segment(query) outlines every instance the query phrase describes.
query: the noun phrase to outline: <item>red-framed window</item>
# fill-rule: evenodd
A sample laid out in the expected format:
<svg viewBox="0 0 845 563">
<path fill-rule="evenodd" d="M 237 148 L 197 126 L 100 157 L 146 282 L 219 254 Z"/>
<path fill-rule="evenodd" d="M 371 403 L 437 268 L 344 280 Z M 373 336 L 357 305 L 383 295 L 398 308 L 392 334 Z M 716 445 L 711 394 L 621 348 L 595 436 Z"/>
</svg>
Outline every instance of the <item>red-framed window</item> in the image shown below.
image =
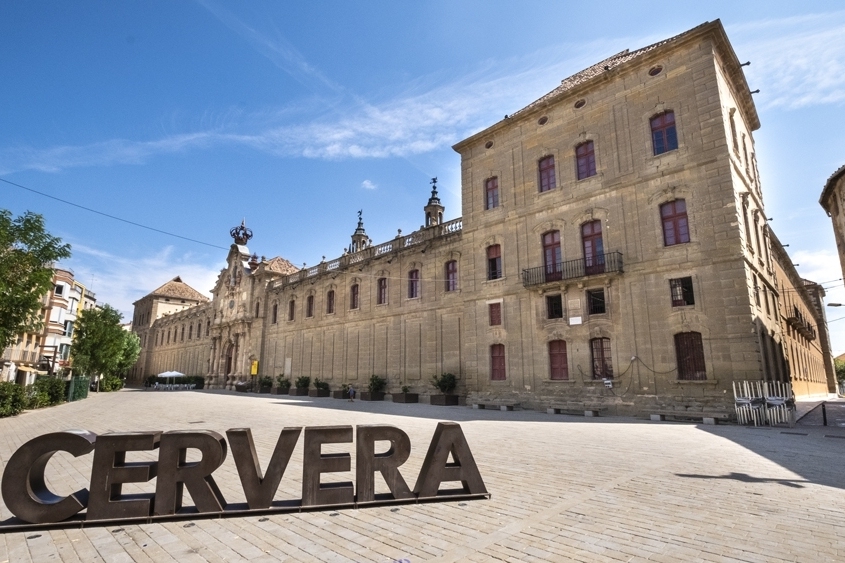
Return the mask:
<svg viewBox="0 0 845 563">
<path fill-rule="evenodd" d="M 505 346 L 502 344 L 495 344 L 490 347 L 491 361 L 491 380 L 506 380 L 506 375 Z"/>
<path fill-rule="evenodd" d="M 585 270 L 585 275 L 594 275 L 604 273 L 605 269 L 605 256 L 603 250 L 603 243 L 602 226 L 600 220 L 595 220 L 583 224 L 581 227 Z"/>
<path fill-rule="evenodd" d="M 408 299 L 420 297 L 420 274 L 418 269 L 413 269 L 408 274 Z"/>
<path fill-rule="evenodd" d="M 278 304 L 274 302 L 272 309 L 272 324 L 276 324 L 278 319 Z"/>
<path fill-rule="evenodd" d="M 545 271 L 545 281 L 556 281 L 562 279 L 562 255 L 560 243 L 560 232 L 556 230 L 547 232 L 542 235 L 543 254 Z"/>
<path fill-rule="evenodd" d="M 539 160 L 538 164 L 539 174 L 539 191 L 542 192 L 550 191 L 556 187 L 555 168 L 554 155 L 549 155 Z"/>
<path fill-rule="evenodd" d="M 650 121 L 653 144 L 653 151 L 654 155 L 659 155 L 678 148 L 678 142 L 674 114 L 671 110 L 653 117 Z"/>
<path fill-rule="evenodd" d="M 584 179 L 596 175 L 596 168 L 594 146 L 593 141 L 588 141 L 583 143 L 582 143 L 576 147 L 576 160 L 577 176 L 578 180 Z"/>
<path fill-rule="evenodd" d="M 502 264 L 501 249 L 500 245 L 492 245 L 487 248 L 487 262 L 488 267 L 487 269 L 487 280 L 493 280 L 502 278 Z"/>
<path fill-rule="evenodd" d="M 568 380 L 568 370 L 566 342 L 563 340 L 553 340 L 548 343 L 550 370 L 550 379 L 555 380 Z"/>
<path fill-rule="evenodd" d="M 498 326 L 502 324 L 501 303 L 492 303 L 488 304 L 489 324 L 491 326 Z"/>
<path fill-rule="evenodd" d="M 664 239 L 664 245 L 667 246 L 690 242 L 690 238 L 686 205 L 684 199 L 678 199 L 660 205 L 660 210 Z"/>
<path fill-rule="evenodd" d="M 314 295 L 309 295 L 306 299 L 306 318 L 310 318 L 314 316 Z"/>
<path fill-rule="evenodd" d="M 359 284 L 353 284 L 350 288 L 350 309 L 354 310 L 359 308 Z"/>
<path fill-rule="evenodd" d="M 485 209 L 489 210 L 499 206 L 499 196 L 498 177 L 492 177 L 485 180 Z"/>
<path fill-rule="evenodd" d="M 335 291 L 330 289 L 327 293 L 326 304 L 326 314 L 333 314 L 335 311 Z"/>
<path fill-rule="evenodd" d="M 288 320 L 291 321 L 295 320 L 295 300 L 290 300 L 289 305 Z"/>
<path fill-rule="evenodd" d="M 679 380 L 706 380 L 706 371 L 701 333 L 696 332 L 682 332 L 674 335 Z"/>
<path fill-rule="evenodd" d="M 456 260 L 452 260 L 445 263 L 445 289 L 447 292 L 452 291 L 456 291 L 458 287 L 458 265 Z"/>
<path fill-rule="evenodd" d="M 609 338 L 595 338 L 590 340 L 591 355 L 593 371 L 593 379 L 613 379 L 613 373 L 611 355 L 611 343 Z"/>
<path fill-rule="evenodd" d="M 377 281 L 377 304 L 387 304 L 387 278 L 379 278 Z"/>
</svg>

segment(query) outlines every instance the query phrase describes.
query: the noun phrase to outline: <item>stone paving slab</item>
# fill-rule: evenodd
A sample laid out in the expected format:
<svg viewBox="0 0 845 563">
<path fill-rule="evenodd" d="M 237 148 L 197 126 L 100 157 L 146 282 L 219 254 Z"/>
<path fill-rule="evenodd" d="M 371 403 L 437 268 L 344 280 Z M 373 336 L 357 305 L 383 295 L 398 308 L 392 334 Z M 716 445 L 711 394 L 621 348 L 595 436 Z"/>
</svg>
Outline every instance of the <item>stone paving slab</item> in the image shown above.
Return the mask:
<svg viewBox="0 0 845 563">
<path fill-rule="evenodd" d="M 222 433 L 233 427 L 251 427 L 260 459 L 266 466 L 282 426 L 391 424 L 402 428 L 411 438 L 412 454 L 400 471 L 412 487 L 438 420 L 459 421 L 492 497 L 487 500 L 197 520 L 0 534 L 0 562 L 85 561 L 302 561 L 306 562 L 477 561 L 710 561 L 714 562 L 845 561 L 844 439 L 845 427 L 755 428 L 648 422 L 631 418 L 583 418 L 523 411 L 507 412 L 412 404 L 374 403 L 214 392 L 150 392 L 126 390 L 0 420 L 0 459 L 4 464 L 21 443 L 42 434 L 79 427 L 95 432 L 142 430 L 210 429 Z M 48 466 L 48 481 L 61 495 L 89 485 L 91 455 L 78 458 L 59 453 Z M 277 493 L 277 499 L 301 498 L 302 444 L 301 437 Z M 228 502 L 244 502 L 231 454 L 214 476 Z M 352 472 L 326 476 L 322 480 L 354 480 L 354 454 Z M 126 493 L 153 491 L 154 484 L 125 486 Z M 352 444 L 326 446 L 323 451 L 354 452 Z M 137 453 L 133 460 L 153 459 L 155 454 Z M 0 506 L 0 521 L 11 517 L 5 506 Z M 377 492 L 388 490 L 377 478 Z"/>
</svg>

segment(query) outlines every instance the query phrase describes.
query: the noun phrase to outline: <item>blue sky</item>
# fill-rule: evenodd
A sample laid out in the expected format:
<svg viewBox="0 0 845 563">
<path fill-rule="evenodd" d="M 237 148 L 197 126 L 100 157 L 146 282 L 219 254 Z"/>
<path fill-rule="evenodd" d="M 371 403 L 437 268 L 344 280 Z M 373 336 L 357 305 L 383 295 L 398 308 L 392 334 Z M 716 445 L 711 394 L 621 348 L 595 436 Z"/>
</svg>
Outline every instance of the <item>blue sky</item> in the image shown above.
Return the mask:
<svg viewBox="0 0 845 563">
<path fill-rule="evenodd" d="M 826 178 L 845 161 L 845 10 L 840 2 L 677 2 L 655 11 L 653 3 L 628 1 L 599 3 L 459 1 L 408 2 L 200 2 L 0 2 L 0 178 L 119 217 L 207 243 L 198 244 L 125 224 L 1 183 L 0 207 L 44 214 L 49 229 L 73 245 L 74 256 L 66 263 L 99 297 L 131 318 L 131 302 L 176 275 L 203 292 L 211 288 L 231 241 L 227 232 L 244 218 L 255 233 L 249 249 L 269 257 L 280 254 L 300 266 L 340 255 L 355 226 L 357 209 L 363 209 L 367 232 L 376 243 L 419 228 L 431 176 L 438 176 L 448 219 L 460 216 L 459 158 L 450 146 L 533 101 L 582 68 L 626 48 L 637 48 L 682 32 L 705 21 L 721 18 L 739 58 L 753 62 L 745 71 L 763 124 L 755 138 L 768 215 L 803 276 L 829 284 L 829 301 L 845 302 L 830 222 L 817 202 Z M 828 309 L 835 353 L 845 349 L 845 309 Z"/>
</svg>

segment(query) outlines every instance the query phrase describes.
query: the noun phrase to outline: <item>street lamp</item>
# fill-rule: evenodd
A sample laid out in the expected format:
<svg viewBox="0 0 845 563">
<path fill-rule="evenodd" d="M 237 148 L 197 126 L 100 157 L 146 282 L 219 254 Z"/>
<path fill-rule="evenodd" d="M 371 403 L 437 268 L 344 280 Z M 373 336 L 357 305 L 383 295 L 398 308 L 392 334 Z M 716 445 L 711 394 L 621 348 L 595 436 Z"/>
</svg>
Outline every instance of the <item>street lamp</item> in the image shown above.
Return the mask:
<svg viewBox="0 0 845 563">
<path fill-rule="evenodd" d="M 840 307 L 843 305 L 840 303 L 828 303 L 827 306 L 830 307 Z"/>
</svg>

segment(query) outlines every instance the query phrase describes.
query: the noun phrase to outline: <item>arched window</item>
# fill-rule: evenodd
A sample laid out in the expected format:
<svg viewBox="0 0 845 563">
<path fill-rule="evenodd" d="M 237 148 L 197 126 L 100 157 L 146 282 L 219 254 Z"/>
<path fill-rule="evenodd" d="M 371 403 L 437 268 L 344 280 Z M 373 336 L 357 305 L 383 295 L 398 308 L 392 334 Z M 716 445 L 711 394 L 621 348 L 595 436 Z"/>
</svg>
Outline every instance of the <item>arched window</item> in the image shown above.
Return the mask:
<svg viewBox="0 0 845 563">
<path fill-rule="evenodd" d="M 613 374 L 611 355 L 611 346 L 609 338 L 595 338 L 590 340 L 591 355 L 593 370 L 593 379 L 613 379 Z"/>
<path fill-rule="evenodd" d="M 576 147 L 576 160 L 577 176 L 578 180 L 584 179 L 596 175 L 596 165 L 595 160 L 594 145 L 593 141 L 589 141 L 582 143 Z"/>
<path fill-rule="evenodd" d="M 288 320 L 291 321 L 295 320 L 295 300 L 290 300 L 289 305 L 289 309 Z"/>
<path fill-rule="evenodd" d="M 487 273 L 487 280 L 493 280 L 502 278 L 502 261 L 500 244 L 488 246 L 487 249 L 487 260 L 488 264 Z"/>
<path fill-rule="evenodd" d="M 503 344 L 495 344 L 490 347 L 491 361 L 491 380 L 506 380 L 506 375 L 505 348 Z"/>
<path fill-rule="evenodd" d="M 272 324 L 276 324 L 277 323 L 278 313 L 278 304 L 274 302 L 272 309 Z"/>
<path fill-rule="evenodd" d="M 420 296 L 420 274 L 418 269 L 413 269 L 408 274 L 408 299 L 417 298 Z"/>
<path fill-rule="evenodd" d="M 678 380 L 706 380 L 706 371 L 701 333 L 696 332 L 682 332 L 674 335 L 678 372 Z"/>
<path fill-rule="evenodd" d="M 678 199 L 660 205 L 660 210 L 664 239 L 664 245 L 667 246 L 690 242 L 690 238 L 686 205 L 684 199 Z"/>
<path fill-rule="evenodd" d="M 260 313 L 260 302 L 261 301 L 257 300 L 255 306 L 255 317 L 258 317 Z"/>
<path fill-rule="evenodd" d="M 192 338 L 193 332 L 193 324 L 189 325 L 188 338 L 189 342 Z"/>
<path fill-rule="evenodd" d="M 548 347 L 550 366 L 550 379 L 555 380 L 568 380 L 568 370 L 566 342 L 563 340 L 553 340 L 548 342 Z"/>
<path fill-rule="evenodd" d="M 335 290 L 328 290 L 326 298 L 326 314 L 333 314 L 335 311 Z"/>
<path fill-rule="evenodd" d="M 667 111 L 652 118 L 650 122 L 652 134 L 653 146 L 653 155 L 659 155 L 678 148 L 678 144 L 674 114 L 672 111 Z"/>
<path fill-rule="evenodd" d="M 211 322 L 209 319 L 206 324 L 206 336 L 209 336 L 210 334 L 210 328 Z"/>
<path fill-rule="evenodd" d="M 197 339 L 200 339 L 202 335 L 202 322 L 200 321 L 198 321 L 196 332 L 196 335 Z"/>
<path fill-rule="evenodd" d="M 186 326 L 182 325 L 181 330 L 181 334 L 180 341 L 184 341 L 185 339 L 185 327 Z"/>
<path fill-rule="evenodd" d="M 458 284 L 458 265 L 456 260 L 450 260 L 445 265 L 445 290 L 448 292 L 457 290 Z"/>
<path fill-rule="evenodd" d="M 539 180 L 539 191 L 542 192 L 550 191 L 556 187 L 555 168 L 554 155 L 549 155 L 539 160 L 538 164 Z"/>
<path fill-rule="evenodd" d="M 314 295 L 308 295 L 306 301 L 306 317 L 310 318 L 314 316 Z"/>
</svg>

